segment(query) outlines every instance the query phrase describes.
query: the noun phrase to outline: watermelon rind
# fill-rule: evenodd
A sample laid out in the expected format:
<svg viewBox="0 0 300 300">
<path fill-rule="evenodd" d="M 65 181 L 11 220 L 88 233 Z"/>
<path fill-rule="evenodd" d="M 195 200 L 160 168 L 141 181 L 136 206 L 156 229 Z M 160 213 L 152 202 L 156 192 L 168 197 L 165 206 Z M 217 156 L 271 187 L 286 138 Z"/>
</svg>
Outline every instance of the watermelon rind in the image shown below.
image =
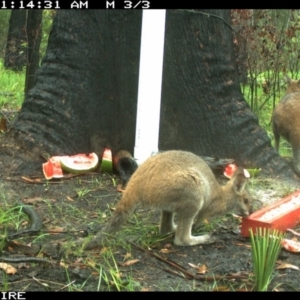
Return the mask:
<svg viewBox="0 0 300 300">
<path fill-rule="evenodd" d="M 77 174 L 94 171 L 97 169 L 99 161 L 98 156 L 94 153 L 90 153 L 88 154 L 79 154 L 71 156 L 62 156 L 60 159 L 62 169 L 67 172 Z"/>
<path fill-rule="evenodd" d="M 110 149 L 106 148 L 105 148 L 102 159 L 101 166 L 101 172 L 112 173 L 113 169 L 112 157 L 112 153 Z"/>
</svg>

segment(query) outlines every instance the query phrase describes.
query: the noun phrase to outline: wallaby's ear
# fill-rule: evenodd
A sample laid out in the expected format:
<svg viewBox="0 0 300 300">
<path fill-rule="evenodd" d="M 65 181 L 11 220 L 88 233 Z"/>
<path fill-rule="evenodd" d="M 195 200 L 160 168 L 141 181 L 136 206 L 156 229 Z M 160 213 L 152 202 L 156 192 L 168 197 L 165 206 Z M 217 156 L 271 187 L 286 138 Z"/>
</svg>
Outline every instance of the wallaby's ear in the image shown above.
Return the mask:
<svg viewBox="0 0 300 300">
<path fill-rule="evenodd" d="M 232 177 L 230 181 L 231 181 L 232 186 L 237 193 L 242 193 L 245 187 L 247 182 L 247 178 L 251 177 L 250 176 L 248 172 L 241 167 L 239 167 L 235 172 Z"/>
</svg>

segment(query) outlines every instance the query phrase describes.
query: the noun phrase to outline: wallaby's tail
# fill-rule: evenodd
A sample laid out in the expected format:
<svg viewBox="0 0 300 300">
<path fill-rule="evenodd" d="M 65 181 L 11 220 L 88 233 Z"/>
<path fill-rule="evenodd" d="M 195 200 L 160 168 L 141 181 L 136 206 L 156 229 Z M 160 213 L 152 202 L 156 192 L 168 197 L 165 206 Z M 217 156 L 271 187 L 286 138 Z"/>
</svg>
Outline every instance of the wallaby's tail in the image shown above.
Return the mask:
<svg viewBox="0 0 300 300">
<path fill-rule="evenodd" d="M 135 206 L 131 206 L 127 204 L 126 197 L 126 195 L 122 195 L 124 196 L 118 204 L 115 211 L 104 228 L 100 231 L 98 232 L 96 236 L 85 245 L 84 249 L 89 250 L 87 249 L 92 249 L 97 247 L 102 246 L 106 239 L 117 232 L 121 227 L 122 225 L 126 220 L 134 212 L 135 208 Z"/>
</svg>

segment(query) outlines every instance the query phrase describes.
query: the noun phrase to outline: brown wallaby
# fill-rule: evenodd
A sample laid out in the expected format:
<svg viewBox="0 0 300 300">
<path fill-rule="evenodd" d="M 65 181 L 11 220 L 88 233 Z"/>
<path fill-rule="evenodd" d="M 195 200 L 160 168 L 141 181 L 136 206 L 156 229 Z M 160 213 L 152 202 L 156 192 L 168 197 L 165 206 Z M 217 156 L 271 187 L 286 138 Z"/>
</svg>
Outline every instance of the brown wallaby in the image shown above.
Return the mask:
<svg viewBox="0 0 300 300">
<path fill-rule="evenodd" d="M 160 153 L 147 159 L 143 164 L 139 166 L 129 181 L 120 201 L 116 207 L 115 211 L 105 227 L 90 241 L 86 244 L 85 249 L 90 249 L 101 245 L 107 234 L 113 234 L 120 228 L 122 224 L 138 207 L 151 208 L 157 209 L 161 211 L 161 216 L 160 233 L 165 234 L 171 232 L 175 232 L 175 244 L 182 246 L 210 243 L 213 241 L 210 235 L 196 236 L 191 236 L 191 231 L 194 219 L 198 222 L 205 218 L 223 214 L 233 209 L 237 206 L 242 215 L 247 216 L 251 209 L 251 200 L 245 188 L 246 180 L 245 174 L 243 168 L 238 168 L 228 183 L 224 186 L 220 186 L 208 165 L 198 156 L 190 152 L 173 150 Z M 174 217 L 175 213 L 177 217 L 177 225 L 174 224 Z"/>
<path fill-rule="evenodd" d="M 292 146 L 293 154 L 293 167 L 295 172 L 300 176 L 300 80 L 293 80 L 286 76 L 288 87 L 285 95 L 278 104 L 274 110 L 272 118 L 272 124 L 275 141 L 275 148 L 278 152 L 279 148 L 280 136 L 284 137 Z"/>
<path fill-rule="evenodd" d="M 129 152 L 125 150 L 120 150 L 122 151 L 117 152 L 113 159 L 113 162 L 114 168 L 119 174 L 121 178 L 122 182 L 122 189 L 124 189 L 126 185 L 130 178 L 137 168 L 138 167 L 137 163 L 130 153 Z"/>
</svg>

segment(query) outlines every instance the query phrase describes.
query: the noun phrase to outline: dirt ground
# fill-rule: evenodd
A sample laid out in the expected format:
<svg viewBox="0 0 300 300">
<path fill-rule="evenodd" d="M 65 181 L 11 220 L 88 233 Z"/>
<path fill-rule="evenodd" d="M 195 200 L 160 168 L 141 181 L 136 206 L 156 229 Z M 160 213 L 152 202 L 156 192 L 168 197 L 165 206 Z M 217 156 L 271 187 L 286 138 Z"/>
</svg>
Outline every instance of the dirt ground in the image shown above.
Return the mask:
<svg viewBox="0 0 300 300">
<path fill-rule="evenodd" d="M 117 177 L 104 174 L 92 174 L 51 182 L 37 182 L 31 183 L 18 177 L 2 181 L 2 190 L 12 191 L 1 195 L 3 207 L 10 208 L 19 200 L 33 206 L 43 220 L 43 227 L 40 233 L 29 236 L 22 236 L 6 242 L 2 233 L 2 245 L 5 244 L 2 256 L 13 258 L 20 257 L 37 257 L 49 260 L 52 263 L 34 262 L 24 262 L 10 263 L 16 270 L 13 275 L 0 270 L 0 290 L 19 291 L 109 291 L 121 290 L 148 291 L 213 291 L 252 290 L 254 283 L 253 279 L 250 240 L 240 236 L 239 230 L 240 220 L 230 214 L 206 223 L 196 234 L 211 232 L 217 240 L 215 244 L 189 247 L 178 247 L 173 244 L 173 236 L 161 237 L 157 234 L 159 214 L 148 210 L 139 210 L 124 226 L 120 233 L 104 247 L 91 251 L 70 250 L 61 255 L 61 245 L 69 241 L 75 241 L 89 233 L 94 234 L 110 216 L 113 208 L 122 195 L 115 189 L 119 181 Z M 287 291 L 300 291 L 299 271 L 291 268 L 277 270 L 268 290 Z M 275 192 L 272 186 L 258 189 L 252 184 L 251 189 L 259 201 L 270 202 L 281 198 L 283 191 Z M 277 266 L 287 263 L 300 268 L 300 255 L 281 250 Z M 21 222 L 19 230 L 29 225 L 25 222 Z M 13 232 L 16 228 L 9 228 L 7 232 Z"/>
</svg>

